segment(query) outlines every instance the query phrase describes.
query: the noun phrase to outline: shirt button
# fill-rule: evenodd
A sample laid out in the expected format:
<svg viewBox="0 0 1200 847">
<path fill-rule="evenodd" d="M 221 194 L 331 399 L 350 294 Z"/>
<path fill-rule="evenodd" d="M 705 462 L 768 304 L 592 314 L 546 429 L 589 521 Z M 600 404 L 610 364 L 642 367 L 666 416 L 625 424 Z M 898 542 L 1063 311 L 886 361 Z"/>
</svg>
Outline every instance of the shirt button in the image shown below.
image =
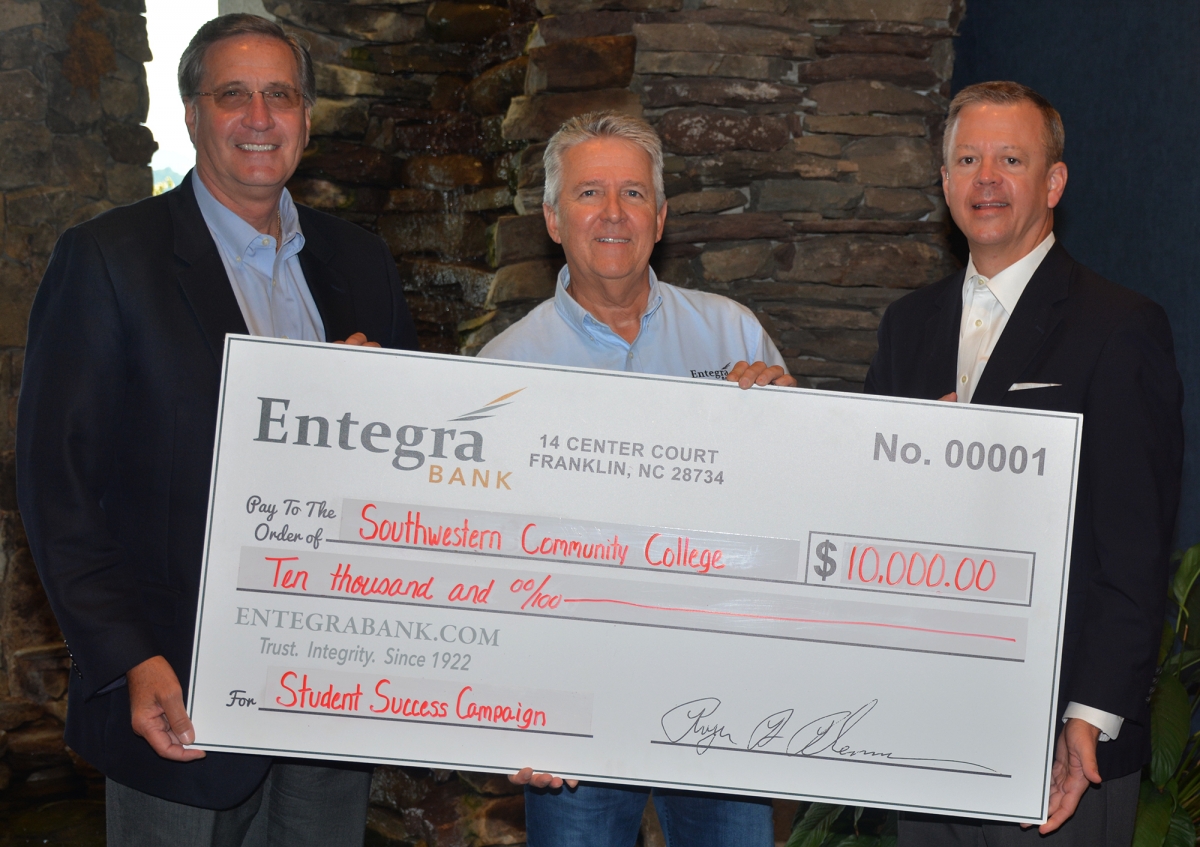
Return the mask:
<svg viewBox="0 0 1200 847">
<path fill-rule="evenodd" d="M 966 375 L 962 375 L 964 376 L 961 376 L 961 382 L 966 385 L 967 379 L 968 379 Z"/>
<path fill-rule="evenodd" d="M 978 327 L 982 326 L 982 321 L 977 319 L 975 322 L 975 326 Z"/>
<path fill-rule="evenodd" d="M 235 261 L 240 262 L 242 261 L 242 257 L 241 256 L 237 256 L 235 259 Z"/>
<path fill-rule="evenodd" d="M 269 246 L 270 242 L 268 238 L 263 238 L 262 241 L 262 245 L 265 246 Z"/>
</svg>

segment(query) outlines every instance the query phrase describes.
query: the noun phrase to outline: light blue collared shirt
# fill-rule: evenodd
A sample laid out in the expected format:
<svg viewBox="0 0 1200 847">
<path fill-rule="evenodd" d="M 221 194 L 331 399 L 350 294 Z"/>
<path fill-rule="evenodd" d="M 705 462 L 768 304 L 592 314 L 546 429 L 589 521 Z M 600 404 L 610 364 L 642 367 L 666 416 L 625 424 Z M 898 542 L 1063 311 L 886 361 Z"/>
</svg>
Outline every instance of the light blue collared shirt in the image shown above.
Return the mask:
<svg viewBox="0 0 1200 847">
<path fill-rule="evenodd" d="M 296 208 L 286 187 L 282 194 L 279 207 L 283 246 L 277 251 L 275 238 L 261 233 L 217 200 L 193 170 L 191 181 L 200 210 L 216 244 L 242 314 L 251 335 L 325 342 L 323 322 L 310 293 L 300 265 L 299 254 L 305 243 L 299 224 Z"/>
<path fill-rule="evenodd" d="M 638 335 L 631 344 L 585 310 L 567 291 L 571 281 L 566 265 L 559 274 L 555 297 L 534 308 L 529 314 L 488 343 L 477 355 L 486 358 L 717 380 L 723 380 L 737 361 L 763 361 L 769 365 L 785 365 L 781 356 L 751 310 L 724 296 L 676 287 L 658 280 L 652 268 L 649 272 L 650 293 Z"/>
</svg>

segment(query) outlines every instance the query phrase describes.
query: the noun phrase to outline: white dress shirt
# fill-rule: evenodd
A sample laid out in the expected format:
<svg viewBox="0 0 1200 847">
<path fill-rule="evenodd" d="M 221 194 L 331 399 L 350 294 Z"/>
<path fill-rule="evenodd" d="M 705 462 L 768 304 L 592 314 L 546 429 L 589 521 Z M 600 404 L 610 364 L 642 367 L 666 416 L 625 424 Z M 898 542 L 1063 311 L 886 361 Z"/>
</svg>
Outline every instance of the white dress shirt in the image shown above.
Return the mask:
<svg viewBox="0 0 1200 847">
<path fill-rule="evenodd" d="M 1055 243 L 1055 236 L 1051 232 L 1037 247 L 1024 257 L 989 279 L 979 274 L 971 258 L 967 264 L 962 294 L 963 302 L 958 351 L 958 367 L 956 383 L 957 401 L 965 404 L 970 402 L 988 361 L 1018 301 L 1033 275 Z M 1107 741 L 1117 737 L 1125 718 L 1071 701 L 1064 713 L 1064 719 L 1079 718 L 1100 729 L 1100 741 Z"/>
</svg>

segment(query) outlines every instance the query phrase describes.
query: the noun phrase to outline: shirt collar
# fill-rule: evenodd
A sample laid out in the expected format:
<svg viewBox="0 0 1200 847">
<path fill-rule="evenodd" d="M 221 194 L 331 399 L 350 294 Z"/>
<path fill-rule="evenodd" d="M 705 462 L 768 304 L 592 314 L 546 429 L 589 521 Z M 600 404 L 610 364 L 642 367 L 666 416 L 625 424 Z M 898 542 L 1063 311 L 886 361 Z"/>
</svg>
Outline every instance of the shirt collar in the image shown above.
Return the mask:
<svg viewBox="0 0 1200 847">
<path fill-rule="evenodd" d="M 192 180 L 194 192 L 203 217 L 214 237 L 236 256 L 253 255 L 256 250 L 266 246 L 261 243 L 265 237 L 243 219 L 216 199 L 193 169 Z M 277 252 L 292 255 L 303 249 L 304 237 L 300 229 L 297 210 L 288 190 L 284 187 L 279 204 L 283 248 Z"/>
<path fill-rule="evenodd" d="M 567 290 L 570 284 L 569 266 L 565 265 L 559 271 L 555 295 L 555 308 L 559 315 L 571 326 L 596 341 L 597 333 L 619 339 L 626 344 L 613 330 L 593 316 L 576 301 Z M 641 328 L 645 328 L 647 322 L 659 309 L 663 300 L 656 274 L 652 268 L 648 268 L 650 289 L 647 304 L 641 320 Z"/>
<path fill-rule="evenodd" d="M 1006 312 L 1011 315 L 1031 278 L 1055 243 L 1055 233 L 1051 232 L 1041 243 L 1025 256 L 990 278 L 980 276 L 971 257 L 968 262 L 965 279 L 969 282 L 975 276 L 985 279 L 988 287 Z"/>
</svg>

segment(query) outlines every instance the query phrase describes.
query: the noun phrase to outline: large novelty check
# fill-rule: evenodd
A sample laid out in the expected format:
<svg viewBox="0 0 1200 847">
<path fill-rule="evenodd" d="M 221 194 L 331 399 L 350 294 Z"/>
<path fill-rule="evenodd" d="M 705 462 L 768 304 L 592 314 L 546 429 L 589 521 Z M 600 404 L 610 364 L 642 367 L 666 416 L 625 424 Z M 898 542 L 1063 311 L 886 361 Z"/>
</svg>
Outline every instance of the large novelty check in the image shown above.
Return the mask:
<svg viewBox="0 0 1200 847">
<path fill-rule="evenodd" d="M 526 766 L 581 778 L 873 805 L 1025 821 L 1044 820 L 1081 417 L 774 388 L 743 391 L 731 384 L 230 336 L 227 341 L 189 705 L 202 748 L 510 772 Z"/>
</svg>

